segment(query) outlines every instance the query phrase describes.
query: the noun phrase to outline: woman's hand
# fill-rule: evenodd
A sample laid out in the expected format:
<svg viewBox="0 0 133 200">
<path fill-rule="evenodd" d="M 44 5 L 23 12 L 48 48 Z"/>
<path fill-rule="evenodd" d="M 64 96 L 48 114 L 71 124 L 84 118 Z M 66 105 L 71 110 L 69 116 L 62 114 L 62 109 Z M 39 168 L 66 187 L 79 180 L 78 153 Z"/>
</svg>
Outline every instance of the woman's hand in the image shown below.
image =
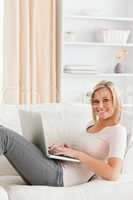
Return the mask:
<svg viewBox="0 0 133 200">
<path fill-rule="evenodd" d="M 61 147 L 71 147 L 71 146 L 65 143 L 63 144 L 51 144 L 48 148 L 49 153 L 54 154 L 55 153 L 55 149 Z"/>
<path fill-rule="evenodd" d="M 76 150 L 71 148 L 70 145 L 65 144 L 61 145 L 63 144 L 53 144 L 51 147 L 52 153 L 55 155 L 63 155 L 75 158 L 78 158 L 78 154 L 80 152 Z"/>
</svg>

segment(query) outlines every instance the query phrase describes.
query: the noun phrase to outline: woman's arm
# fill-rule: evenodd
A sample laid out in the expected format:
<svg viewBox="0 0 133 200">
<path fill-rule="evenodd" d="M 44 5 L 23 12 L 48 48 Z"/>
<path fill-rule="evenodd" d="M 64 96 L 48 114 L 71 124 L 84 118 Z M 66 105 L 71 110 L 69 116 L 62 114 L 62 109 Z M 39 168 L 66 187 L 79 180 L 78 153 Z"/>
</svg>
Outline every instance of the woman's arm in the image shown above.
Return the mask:
<svg viewBox="0 0 133 200">
<path fill-rule="evenodd" d="M 93 157 L 85 153 L 81 152 L 77 152 L 77 158 L 91 170 L 95 172 L 98 175 L 107 180 L 116 180 L 120 174 L 122 166 L 122 159 L 117 158 L 113 158 L 113 157 L 108 159 L 107 163 L 105 163 L 105 161 L 100 160 Z"/>
<path fill-rule="evenodd" d="M 94 172 L 99 176 L 107 180 L 116 180 L 120 174 L 121 169 L 122 165 L 122 159 L 116 158 L 115 157 L 109 158 L 107 162 L 103 161 L 93 157 L 88 154 L 85 153 L 71 148 L 63 147 L 58 147 L 54 149 L 54 154 L 57 155 L 65 155 L 69 156 L 74 157 L 80 160 L 80 162 L 87 166 L 88 168 L 89 169 Z"/>
</svg>

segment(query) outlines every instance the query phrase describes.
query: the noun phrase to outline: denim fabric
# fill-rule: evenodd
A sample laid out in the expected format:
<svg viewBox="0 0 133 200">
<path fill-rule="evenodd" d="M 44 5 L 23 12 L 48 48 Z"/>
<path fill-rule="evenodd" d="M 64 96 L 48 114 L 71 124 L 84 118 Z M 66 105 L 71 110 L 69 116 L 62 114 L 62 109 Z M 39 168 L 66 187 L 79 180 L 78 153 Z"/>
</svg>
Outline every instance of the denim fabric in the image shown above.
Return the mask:
<svg viewBox="0 0 133 200">
<path fill-rule="evenodd" d="M 28 184 L 33 185 L 37 185 L 58 186 L 63 186 L 63 170 L 60 164 L 57 160 L 50 159 L 45 156 L 38 147 L 28 141 L 23 137 L 12 130 L 9 129 L 3 126 L 0 126 L 0 154 L 2 154 L 6 156 L 6 157 L 12 165 L 26 182 Z"/>
</svg>

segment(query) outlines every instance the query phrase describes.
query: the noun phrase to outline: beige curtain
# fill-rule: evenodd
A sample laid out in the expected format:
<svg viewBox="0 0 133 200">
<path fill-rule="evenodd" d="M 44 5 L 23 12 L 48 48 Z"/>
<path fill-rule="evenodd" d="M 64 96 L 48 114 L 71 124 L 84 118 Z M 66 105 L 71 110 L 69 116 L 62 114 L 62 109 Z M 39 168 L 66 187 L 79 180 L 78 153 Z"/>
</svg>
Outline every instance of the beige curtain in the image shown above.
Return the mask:
<svg viewBox="0 0 133 200">
<path fill-rule="evenodd" d="M 3 99 L 3 103 L 8 104 L 29 104 L 49 102 L 56 102 L 57 94 L 56 87 L 57 89 L 56 70 L 56 4 L 56 0 L 5 0 L 4 30 L 4 78 Z"/>
</svg>

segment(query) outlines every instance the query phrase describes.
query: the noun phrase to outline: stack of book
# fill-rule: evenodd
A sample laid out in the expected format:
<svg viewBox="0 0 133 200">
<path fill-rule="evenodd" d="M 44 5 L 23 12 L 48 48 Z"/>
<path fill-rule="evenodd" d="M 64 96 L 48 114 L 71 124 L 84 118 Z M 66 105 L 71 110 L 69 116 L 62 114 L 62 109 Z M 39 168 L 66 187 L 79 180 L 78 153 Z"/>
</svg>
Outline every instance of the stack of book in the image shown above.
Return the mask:
<svg viewBox="0 0 133 200">
<path fill-rule="evenodd" d="M 95 70 L 96 67 L 92 65 L 65 65 L 64 68 L 64 73 L 80 74 L 94 74 L 98 73 L 96 69 Z"/>
</svg>

